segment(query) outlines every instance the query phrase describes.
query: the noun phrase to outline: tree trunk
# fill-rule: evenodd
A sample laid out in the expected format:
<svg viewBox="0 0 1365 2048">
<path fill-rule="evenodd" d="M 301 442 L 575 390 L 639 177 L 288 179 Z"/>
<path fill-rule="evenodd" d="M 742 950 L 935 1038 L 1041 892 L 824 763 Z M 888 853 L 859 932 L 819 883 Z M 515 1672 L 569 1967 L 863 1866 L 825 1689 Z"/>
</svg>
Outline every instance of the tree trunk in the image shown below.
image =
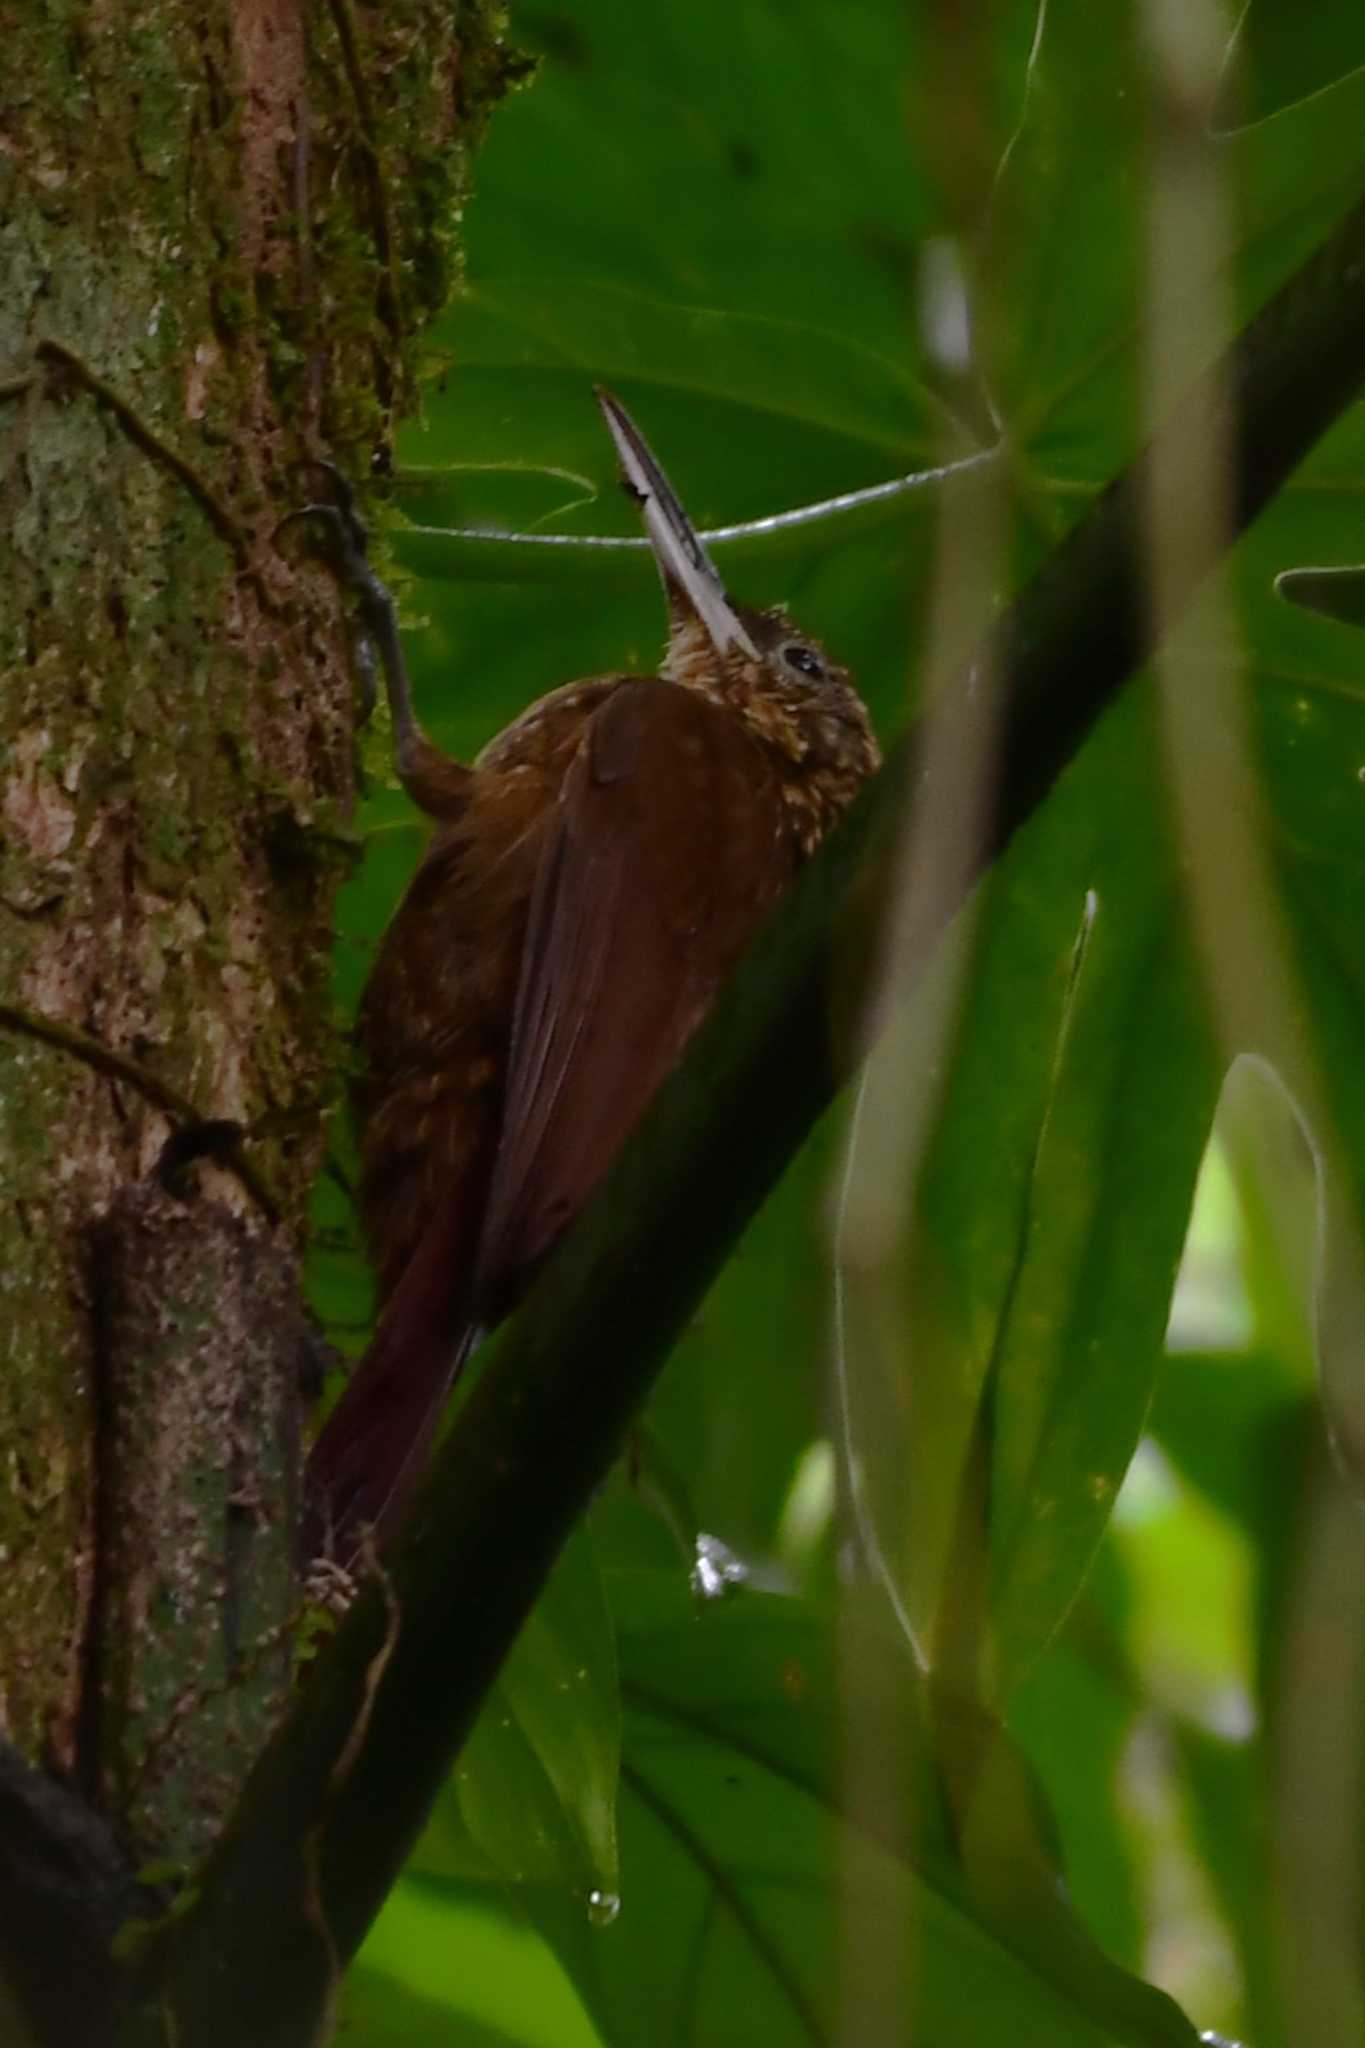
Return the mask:
<svg viewBox="0 0 1365 2048">
<path fill-rule="evenodd" d="M 284 0 L 151 0 L 133 12 L 56 0 L 5 14 L 7 92 L 0 113 L 0 671 L 0 1346 L 0 1736 L 81 1791 L 134 1853 L 195 1854 L 219 1821 L 288 1671 L 278 1651 L 292 1602 L 290 1505 L 301 1334 L 291 1297 L 308 1196 L 339 1089 L 329 984 L 331 898 L 348 861 L 356 780 L 349 634 L 335 581 L 277 524 L 318 487 L 317 455 L 364 477 L 412 391 L 414 337 L 445 294 L 470 134 L 504 77 L 495 7 L 425 0 L 374 8 Z M 204 1699 L 258 1678 L 271 1668 L 231 1741 Z M 172 1135 L 191 1166 L 146 1186 Z M 188 1814 L 185 1794 L 210 1778 L 214 1795 Z"/>
</svg>

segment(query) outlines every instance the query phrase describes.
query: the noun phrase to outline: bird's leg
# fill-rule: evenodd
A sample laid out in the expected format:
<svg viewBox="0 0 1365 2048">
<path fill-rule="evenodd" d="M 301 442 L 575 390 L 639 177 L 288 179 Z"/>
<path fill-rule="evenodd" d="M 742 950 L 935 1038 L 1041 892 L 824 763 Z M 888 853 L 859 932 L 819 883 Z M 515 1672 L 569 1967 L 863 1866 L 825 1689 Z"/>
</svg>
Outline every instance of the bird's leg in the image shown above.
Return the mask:
<svg viewBox="0 0 1365 2048">
<path fill-rule="evenodd" d="M 358 513 L 351 482 L 331 460 L 314 457 L 315 464 L 330 478 L 333 502 L 312 502 L 285 516 L 276 533 L 292 522 L 308 519 L 320 522 L 330 537 L 330 561 L 344 587 L 355 595 L 364 640 L 358 654 L 365 719 L 371 714 L 375 700 L 374 651 L 382 665 L 393 732 L 395 769 L 403 787 L 418 806 L 433 816 L 447 815 L 460 802 L 467 771 L 440 752 L 428 739 L 416 717 L 393 596 L 371 564 L 368 552 L 368 529 Z"/>
</svg>

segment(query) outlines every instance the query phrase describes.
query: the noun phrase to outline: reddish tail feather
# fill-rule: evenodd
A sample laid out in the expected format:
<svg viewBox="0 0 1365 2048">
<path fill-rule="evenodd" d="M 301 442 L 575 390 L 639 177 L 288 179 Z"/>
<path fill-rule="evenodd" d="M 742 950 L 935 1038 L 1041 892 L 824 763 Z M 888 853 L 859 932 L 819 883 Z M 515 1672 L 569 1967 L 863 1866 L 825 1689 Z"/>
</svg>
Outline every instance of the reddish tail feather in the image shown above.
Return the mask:
<svg viewBox="0 0 1365 2048">
<path fill-rule="evenodd" d="M 470 1314 L 468 1290 L 452 1284 L 455 1231 L 434 1218 L 381 1314 L 372 1341 L 310 1451 L 306 1472 L 303 1550 L 305 1563 L 321 1557 L 349 1572 L 356 1564 L 367 1532 L 380 1549 L 396 1525 L 423 1464 L 445 1400 L 482 1332 Z"/>
</svg>

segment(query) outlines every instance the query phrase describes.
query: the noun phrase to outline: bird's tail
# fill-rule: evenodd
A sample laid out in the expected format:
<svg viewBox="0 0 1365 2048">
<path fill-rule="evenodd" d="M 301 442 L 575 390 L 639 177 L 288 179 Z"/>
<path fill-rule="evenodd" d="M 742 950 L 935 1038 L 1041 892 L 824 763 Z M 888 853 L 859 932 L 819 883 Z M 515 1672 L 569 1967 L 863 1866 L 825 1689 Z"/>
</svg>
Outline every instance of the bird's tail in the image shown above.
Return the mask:
<svg viewBox="0 0 1365 2048">
<path fill-rule="evenodd" d="M 463 1289 L 452 1289 L 449 1264 L 439 1231 L 427 1233 L 382 1312 L 372 1340 L 313 1445 L 305 1468 L 302 1552 L 305 1567 L 319 1560 L 350 1573 L 369 1541 L 382 1548 L 401 1519 L 439 1421 L 443 1404 L 483 1331 L 470 1317 Z"/>
</svg>

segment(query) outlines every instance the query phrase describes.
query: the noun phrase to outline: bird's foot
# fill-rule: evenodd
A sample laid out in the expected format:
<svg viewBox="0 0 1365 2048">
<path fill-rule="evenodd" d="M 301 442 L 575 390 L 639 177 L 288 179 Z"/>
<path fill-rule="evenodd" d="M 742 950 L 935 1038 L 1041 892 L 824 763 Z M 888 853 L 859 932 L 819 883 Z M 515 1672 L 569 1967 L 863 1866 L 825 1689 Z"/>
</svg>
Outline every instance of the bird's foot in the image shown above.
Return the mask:
<svg viewBox="0 0 1365 2048">
<path fill-rule="evenodd" d="M 339 1620 L 347 1613 L 359 1590 L 359 1581 L 350 1571 L 329 1558 L 319 1556 L 312 1560 L 304 1574 L 304 1595 L 308 1604 L 322 1609 Z"/>
<path fill-rule="evenodd" d="M 377 702 L 379 665 L 391 659 L 398 646 L 397 612 L 389 589 L 376 573 L 369 559 L 369 529 L 357 510 L 354 487 L 343 471 L 328 458 L 314 457 L 311 464 L 329 479 L 332 499 L 312 501 L 286 514 L 275 529 L 276 540 L 289 525 L 311 521 L 326 538 L 326 558 L 341 584 L 357 598 L 361 624 L 354 648 L 354 664 L 361 688 L 361 723 L 368 722 Z"/>
<path fill-rule="evenodd" d="M 333 563 L 343 582 L 361 587 L 370 571 L 368 560 L 369 530 L 357 509 L 354 487 L 349 477 L 328 457 L 313 457 L 310 464 L 328 479 L 331 495 L 330 500 L 313 500 L 284 515 L 275 529 L 276 539 L 289 525 L 306 520 L 317 520 L 332 539 Z"/>
</svg>

